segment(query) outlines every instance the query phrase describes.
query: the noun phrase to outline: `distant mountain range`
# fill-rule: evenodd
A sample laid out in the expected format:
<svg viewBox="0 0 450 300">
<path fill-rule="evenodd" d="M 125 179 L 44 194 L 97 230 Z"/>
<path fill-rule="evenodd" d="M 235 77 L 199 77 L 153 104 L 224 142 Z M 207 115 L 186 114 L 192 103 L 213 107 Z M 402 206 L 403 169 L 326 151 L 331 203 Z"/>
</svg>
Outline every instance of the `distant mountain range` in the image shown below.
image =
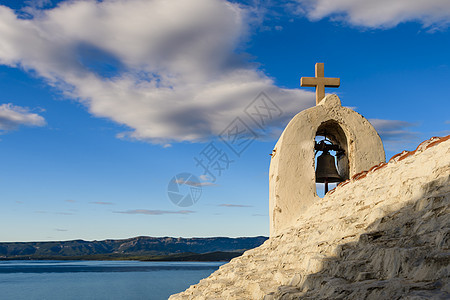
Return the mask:
<svg viewBox="0 0 450 300">
<path fill-rule="evenodd" d="M 240 255 L 246 250 L 257 247 L 267 240 L 267 237 L 260 236 L 256 237 L 226 238 L 227 237 L 194 238 L 150 237 L 142 236 L 128 239 L 118 240 L 86 241 L 82 240 L 43 242 L 10 242 L 0 243 L 0 260 L 25 259 L 41 259 L 70 260 L 74 259 L 97 260 L 110 260 L 127 259 L 142 260 L 201 261 L 228 260 Z"/>
</svg>

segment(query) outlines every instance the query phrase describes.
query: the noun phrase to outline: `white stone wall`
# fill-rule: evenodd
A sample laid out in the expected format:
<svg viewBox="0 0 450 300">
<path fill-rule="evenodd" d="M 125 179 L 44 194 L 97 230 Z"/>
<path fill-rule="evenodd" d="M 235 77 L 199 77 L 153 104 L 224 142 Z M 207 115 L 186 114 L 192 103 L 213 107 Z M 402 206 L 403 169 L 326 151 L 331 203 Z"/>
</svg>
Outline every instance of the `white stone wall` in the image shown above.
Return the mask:
<svg viewBox="0 0 450 300">
<path fill-rule="evenodd" d="M 450 210 L 450 136 L 443 138 L 432 139 L 421 144 L 416 151 L 403 153 L 395 157 L 387 164 L 381 164 L 367 172 L 363 172 L 325 196 L 322 200 L 312 204 L 307 214 L 298 219 L 293 226 L 281 231 L 259 247 L 245 252 L 243 256 L 234 259 L 207 278 L 183 292 L 169 298 L 174 299 L 344 299 L 450 299 Z"/>
</svg>

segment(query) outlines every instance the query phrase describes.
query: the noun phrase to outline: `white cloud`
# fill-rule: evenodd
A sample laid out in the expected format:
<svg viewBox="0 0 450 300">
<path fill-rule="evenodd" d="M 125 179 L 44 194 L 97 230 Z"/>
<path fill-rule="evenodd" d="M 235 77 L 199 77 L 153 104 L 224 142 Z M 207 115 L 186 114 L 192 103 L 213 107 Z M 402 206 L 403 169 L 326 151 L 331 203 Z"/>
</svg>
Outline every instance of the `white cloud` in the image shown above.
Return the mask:
<svg viewBox="0 0 450 300">
<path fill-rule="evenodd" d="M 266 92 L 286 114 L 290 115 L 314 104 L 314 94 L 308 91 L 280 89 L 248 59 L 242 48 L 255 13 L 249 8 L 222 0 L 107 0 L 102 2 L 92 1 L 71 1 L 60 3 L 58 7 L 46 10 L 32 9 L 33 19 L 21 19 L 9 8 L 0 5 L 0 63 L 6 65 L 34 71 L 69 96 L 82 102 L 94 116 L 107 118 L 129 127 L 130 131 L 119 133 L 117 137 L 144 140 L 164 145 L 174 141 L 199 141 L 219 133 L 262 91 Z M 279 124 L 281 117 L 274 120 L 272 124 Z"/>
<path fill-rule="evenodd" d="M 41 116 L 35 113 L 31 113 L 28 108 L 17 106 L 9 103 L 0 105 L 0 132 L 3 131 L 15 130 L 20 126 L 43 126 L 46 124 L 45 119 Z"/>
<path fill-rule="evenodd" d="M 415 21 L 422 23 L 424 27 L 429 27 L 433 28 L 446 27 L 450 24 L 450 1 L 444 0 L 363 0 L 297 0 L 298 4 L 298 11 L 305 14 L 312 20 L 318 20 L 327 17 L 337 20 L 343 20 L 353 25 L 374 28 L 390 28 L 404 22 Z"/>
<path fill-rule="evenodd" d="M 211 182 L 199 182 L 201 183 L 196 183 L 194 186 L 217 186 L 219 185 Z"/>
</svg>

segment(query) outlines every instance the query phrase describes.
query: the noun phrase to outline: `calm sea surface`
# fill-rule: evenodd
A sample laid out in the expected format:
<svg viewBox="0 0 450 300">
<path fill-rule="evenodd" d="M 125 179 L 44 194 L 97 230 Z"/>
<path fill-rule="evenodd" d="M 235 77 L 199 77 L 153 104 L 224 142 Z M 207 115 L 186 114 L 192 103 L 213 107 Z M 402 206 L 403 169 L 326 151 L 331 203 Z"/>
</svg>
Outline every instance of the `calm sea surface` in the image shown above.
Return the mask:
<svg viewBox="0 0 450 300">
<path fill-rule="evenodd" d="M 218 268 L 224 262 L 163 262 L 107 261 L 1 261 L 0 266 L 0 299 L 35 299 L 44 300 L 85 299 L 166 299 L 172 294 L 183 291 L 191 285 L 208 276 Z"/>
</svg>

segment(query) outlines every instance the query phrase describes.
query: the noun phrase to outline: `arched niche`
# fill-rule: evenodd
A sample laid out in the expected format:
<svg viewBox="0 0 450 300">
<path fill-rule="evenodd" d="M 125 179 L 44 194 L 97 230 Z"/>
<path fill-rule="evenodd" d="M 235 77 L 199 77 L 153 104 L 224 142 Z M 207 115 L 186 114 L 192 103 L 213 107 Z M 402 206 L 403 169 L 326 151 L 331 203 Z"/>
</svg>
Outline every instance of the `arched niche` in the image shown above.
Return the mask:
<svg viewBox="0 0 450 300">
<path fill-rule="evenodd" d="M 319 128 L 317 129 L 316 134 L 315 141 L 326 139 L 334 145 L 339 147 L 343 151 L 333 151 L 329 153 L 335 158 L 335 163 L 337 171 L 343 182 L 349 178 L 349 170 L 348 147 L 348 140 L 342 127 L 334 120 L 329 120 L 320 124 Z M 315 171 L 317 168 L 317 157 L 323 152 L 318 152 L 315 158 Z M 316 189 L 316 194 L 321 197 L 318 192 L 319 189 Z M 336 185 L 331 185 L 331 189 Z"/>
<path fill-rule="evenodd" d="M 342 107 L 339 98 L 335 95 L 327 95 L 318 105 L 305 110 L 297 114 L 288 124 L 279 139 L 274 148 L 270 165 L 269 176 L 269 200 L 270 228 L 271 236 L 276 235 L 281 231 L 295 224 L 315 201 L 326 201 L 317 196 L 315 180 L 315 161 L 314 140 L 317 134 L 327 130 L 333 136 L 333 140 L 345 149 L 347 162 L 343 164 L 348 173 L 347 178 L 351 178 L 355 174 L 368 169 L 375 165 L 385 161 L 385 155 L 383 145 L 379 136 L 369 121 L 359 114 L 347 107 Z"/>
</svg>

